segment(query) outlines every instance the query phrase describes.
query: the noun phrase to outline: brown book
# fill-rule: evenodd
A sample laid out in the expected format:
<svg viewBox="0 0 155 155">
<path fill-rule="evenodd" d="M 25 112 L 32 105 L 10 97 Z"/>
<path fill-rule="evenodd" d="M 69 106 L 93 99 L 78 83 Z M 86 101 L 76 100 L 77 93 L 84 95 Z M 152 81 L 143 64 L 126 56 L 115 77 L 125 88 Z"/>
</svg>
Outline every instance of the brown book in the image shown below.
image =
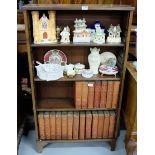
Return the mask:
<svg viewBox="0 0 155 155">
<path fill-rule="evenodd" d="M 50 132 L 51 134 L 50 129 L 50 121 L 49 112 L 45 112 L 44 114 L 45 128 L 45 135 L 46 139 L 50 139 Z"/>
<path fill-rule="evenodd" d="M 55 126 L 56 126 L 55 123 L 55 112 L 51 112 L 50 115 L 50 127 L 51 131 L 50 129 L 51 133 L 51 139 L 56 139 Z"/>
<path fill-rule="evenodd" d="M 96 81 L 95 84 L 95 89 L 94 102 L 94 108 L 99 108 L 100 106 L 101 90 L 101 81 Z"/>
<path fill-rule="evenodd" d="M 112 103 L 113 91 L 113 81 L 108 81 L 108 85 L 107 96 L 106 108 L 111 108 L 112 107 Z"/>
<path fill-rule="evenodd" d="M 68 112 L 67 116 L 68 120 L 67 124 L 68 130 L 68 139 L 72 139 L 73 137 L 73 112 Z"/>
<path fill-rule="evenodd" d="M 104 114 L 104 123 L 103 134 L 103 138 L 108 138 L 109 126 L 110 116 L 108 111 L 105 111 Z"/>
<path fill-rule="evenodd" d="M 79 135 L 79 139 L 85 139 L 85 112 L 81 111 L 83 112 L 80 112 L 80 124 Z"/>
<path fill-rule="evenodd" d="M 62 112 L 62 116 L 61 114 L 62 118 L 62 139 L 67 139 L 67 129 L 68 131 L 67 126 L 67 112 Z"/>
<path fill-rule="evenodd" d="M 93 117 L 92 122 L 92 138 L 97 138 L 98 134 L 97 131 L 98 133 L 98 115 L 97 111 L 93 111 L 92 114 Z"/>
<path fill-rule="evenodd" d="M 82 109 L 83 109 L 87 108 L 87 104 L 88 92 L 88 83 L 87 82 L 83 82 L 82 89 Z"/>
<path fill-rule="evenodd" d="M 56 139 L 61 139 L 61 112 L 56 112 Z"/>
<path fill-rule="evenodd" d="M 106 107 L 106 103 L 107 91 L 107 81 L 102 81 L 101 92 L 101 97 L 100 104 L 100 108 L 105 108 Z"/>
<path fill-rule="evenodd" d="M 97 136 L 98 138 L 102 138 L 103 137 L 103 133 L 104 121 L 104 115 L 103 111 L 98 111 L 98 128 L 97 126 L 98 130 L 97 134 L 98 132 Z"/>
<path fill-rule="evenodd" d="M 81 109 L 82 95 L 82 84 L 84 83 L 80 82 L 75 82 L 75 106 L 77 109 Z"/>
<path fill-rule="evenodd" d="M 74 112 L 74 116 L 72 117 L 74 117 L 73 122 L 73 139 L 78 139 L 79 131 L 79 112 Z"/>
<path fill-rule="evenodd" d="M 89 82 L 88 85 L 88 108 L 93 108 L 94 98 L 94 82 Z"/>
<path fill-rule="evenodd" d="M 92 126 L 91 128 L 92 124 L 92 113 L 89 111 L 87 111 L 86 114 L 86 130 L 85 131 L 86 139 L 91 139 L 91 132 Z"/>
<path fill-rule="evenodd" d="M 120 81 L 114 81 L 114 85 L 113 88 L 114 86 L 113 91 L 113 95 L 112 104 L 112 108 L 117 108 L 118 103 L 119 93 Z"/>
<path fill-rule="evenodd" d="M 44 116 L 43 112 L 39 112 L 38 117 L 38 123 L 39 131 L 39 135 L 40 139 L 45 139 L 45 127 L 44 120 Z"/>
<path fill-rule="evenodd" d="M 115 112 L 111 111 L 110 114 L 110 118 L 109 129 L 109 133 L 108 137 L 111 138 L 113 138 L 114 134 L 115 123 L 115 119 L 116 117 Z"/>
</svg>

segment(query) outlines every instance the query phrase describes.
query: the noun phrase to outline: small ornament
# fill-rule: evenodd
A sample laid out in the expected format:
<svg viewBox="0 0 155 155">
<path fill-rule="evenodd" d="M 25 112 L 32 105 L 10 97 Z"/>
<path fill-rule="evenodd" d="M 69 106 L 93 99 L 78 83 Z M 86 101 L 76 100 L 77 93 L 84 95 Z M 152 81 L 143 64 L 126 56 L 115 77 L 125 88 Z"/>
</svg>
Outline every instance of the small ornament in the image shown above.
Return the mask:
<svg viewBox="0 0 155 155">
<path fill-rule="evenodd" d="M 69 30 L 70 31 L 69 27 L 64 27 L 63 31 L 60 33 L 61 37 L 61 41 L 59 42 L 64 43 L 69 43 L 70 41 L 70 37 L 69 39 L 70 34 Z"/>
<path fill-rule="evenodd" d="M 57 38 L 56 36 L 57 40 L 60 40 L 60 37 L 61 27 L 58 27 L 57 25 L 56 30 L 56 34 Z"/>
<path fill-rule="evenodd" d="M 69 70 L 67 71 L 67 75 L 69 78 L 73 78 L 75 75 L 75 70 Z"/>
<path fill-rule="evenodd" d="M 74 69 L 76 73 L 77 74 L 81 74 L 83 69 L 85 68 L 85 65 L 83 64 L 78 63 L 74 65 Z"/>
</svg>

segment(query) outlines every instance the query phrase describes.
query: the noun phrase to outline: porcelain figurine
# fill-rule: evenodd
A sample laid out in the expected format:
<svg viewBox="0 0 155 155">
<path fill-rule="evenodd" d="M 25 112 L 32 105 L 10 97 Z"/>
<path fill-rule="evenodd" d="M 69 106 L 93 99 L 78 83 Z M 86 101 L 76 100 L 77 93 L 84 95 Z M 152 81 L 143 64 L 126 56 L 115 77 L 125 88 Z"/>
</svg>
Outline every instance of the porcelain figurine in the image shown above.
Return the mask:
<svg viewBox="0 0 155 155">
<path fill-rule="evenodd" d="M 69 78 L 73 78 L 75 75 L 75 70 L 69 70 L 67 71 L 67 75 Z"/>
<path fill-rule="evenodd" d="M 57 25 L 56 30 L 56 36 L 58 42 L 60 39 L 60 37 L 61 27 L 58 27 Z"/>
<path fill-rule="evenodd" d="M 32 11 L 33 28 L 33 34 L 34 40 L 34 44 L 49 43 L 53 43 L 57 42 L 56 35 L 56 25 L 55 23 L 56 19 L 55 15 L 56 17 L 56 12 L 54 11 L 48 11 L 49 17 L 49 19 L 47 18 L 45 14 L 43 14 L 43 15 L 39 20 L 39 12 L 37 11 Z"/>
<path fill-rule="evenodd" d="M 59 42 L 64 43 L 69 43 L 70 41 L 70 34 L 69 30 L 70 32 L 69 27 L 64 27 L 63 31 L 60 33 L 61 37 L 61 41 Z"/>
<path fill-rule="evenodd" d="M 98 74 L 98 70 L 101 60 L 99 52 L 101 50 L 96 48 L 96 47 L 94 48 L 90 48 L 91 53 L 89 54 L 88 59 L 90 69 L 93 71 L 93 74 Z"/>
<path fill-rule="evenodd" d="M 77 43 L 84 42 L 90 42 L 90 33 L 91 33 L 89 29 L 85 28 L 87 27 L 86 22 L 87 21 L 83 18 L 84 19 L 77 19 L 74 21 L 75 25 L 74 26 L 75 30 L 73 32 L 73 42 Z"/>
<path fill-rule="evenodd" d="M 121 41 L 120 33 L 122 32 L 120 26 L 121 25 L 113 26 L 111 23 L 109 30 L 108 28 L 108 33 L 109 33 L 107 38 L 107 42 L 110 43 L 120 43 Z"/>
</svg>

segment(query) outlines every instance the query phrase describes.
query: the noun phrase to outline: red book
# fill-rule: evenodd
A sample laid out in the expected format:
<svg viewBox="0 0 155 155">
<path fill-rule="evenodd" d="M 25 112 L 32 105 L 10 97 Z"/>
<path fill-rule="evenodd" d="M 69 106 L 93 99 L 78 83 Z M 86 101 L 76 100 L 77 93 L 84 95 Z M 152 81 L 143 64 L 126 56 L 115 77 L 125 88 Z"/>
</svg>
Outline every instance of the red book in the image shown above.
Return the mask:
<svg viewBox="0 0 155 155">
<path fill-rule="evenodd" d="M 94 98 L 94 82 L 89 82 L 88 85 L 88 108 L 93 108 Z"/>
<path fill-rule="evenodd" d="M 50 139 L 51 132 L 50 131 L 50 121 L 49 112 L 45 112 L 44 115 L 44 119 L 45 123 L 44 121 L 45 125 L 45 135 L 46 139 Z"/>
<path fill-rule="evenodd" d="M 79 131 L 79 112 L 74 112 L 73 126 L 73 139 L 78 139 Z"/>
<path fill-rule="evenodd" d="M 86 135 L 86 139 L 91 139 L 91 135 L 92 123 L 92 115 L 90 111 L 87 111 L 86 114 L 86 129 L 85 133 Z"/>
<path fill-rule="evenodd" d="M 108 81 L 108 85 L 107 96 L 106 108 L 111 108 L 112 107 L 112 103 L 113 91 L 113 81 Z"/>
<path fill-rule="evenodd" d="M 114 81 L 113 95 L 112 104 L 112 108 L 117 108 L 119 96 L 119 93 L 120 81 Z"/>
<path fill-rule="evenodd" d="M 111 111 L 110 113 L 110 117 L 109 128 L 109 136 L 107 137 L 112 138 L 114 137 L 114 133 L 115 125 L 116 119 L 115 121 L 116 117 L 115 112 Z"/>
<path fill-rule="evenodd" d="M 51 133 L 51 139 L 54 139 L 52 140 L 56 139 L 55 128 L 55 112 L 51 112 L 50 115 L 50 127 L 51 131 L 50 129 Z"/>
<path fill-rule="evenodd" d="M 97 127 L 98 131 L 97 134 L 98 132 L 97 136 L 98 138 L 102 138 L 103 137 L 103 133 L 104 121 L 104 115 L 103 111 L 98 111 L 98 126 Z"/>
<path fill-rule="evenodd" d="M 44 117 L 43 112 L 39 112 L 38 117 L 38 123 L 39 131 L 39 135 L 40 139 L 43 139 L 44 141 L 45 137 L 45 130 Z"/>
<path fill-rule="evenodd" d="M 110 116 L 108 111 L 105 111 L 104 114 L 104 123 L 103 134 L 103 138 L 108 138 L 109 130 L 109 128 Z"/>
<path fill-rule="evenodd" d="M 82 95 L 82 84 L 84 83 L 80 82 L 75 82 L 75 106 L 77 109 L 81 109 Z"/>
<path fill-rule="evenodd" d="M 88 92 L 88 83 L 87 82 L 83 82 L 82 89 L 82 109 L 83 109 L 87 108 L 87 104 Z"/>
<path fill-rule="evenodd" d="M 68 112 L 67 118 L 68 118 L 67 126 L 68 128 L 68 139 L 72 139 L 73 137 L 73 112 Z"/>
<path fill-rule="evenodd" d="M 61 112 L 56 112 L 56 139 L 59 139 L 60 141 L 61 137 Z"/>
<path fill-rule="evenodd" d="M 80 112 L 80 124 L 79 135 L 79 139 L 85 139 L 85 112 L 81 111 L 83 112 Z"/>
<path fill-rule="evenodd" d="M 106 107 L 106 103 L 107 91 L 107 81 L 102 81 L 101 92 L 101 97 L 100 104 L 100 108 L 105 108 Z"/>
<path fill-rule="evenodd" d="M 95 84 L 95 89 L 94 102 L 94 108 L 99 108 L 100 104 L 101 92 L 101 81 L 96 81 Z"/>
<path fill-rule="evenodd" d="M 92 113 L 93 117 L 92 124 L 92 138 L 97 138 L 98 134 L 98 115 L 97 111 L 93 111 Z"/>
<path fill-rule="evenodd" d="M 61 114 L 62 118 L 62 139 L 67 139 L 68 135 L 67 137 L 67 129 L 68 131 L 67 126 L 67 112 L 62 112 L 62 116 Z"/>
</svg>

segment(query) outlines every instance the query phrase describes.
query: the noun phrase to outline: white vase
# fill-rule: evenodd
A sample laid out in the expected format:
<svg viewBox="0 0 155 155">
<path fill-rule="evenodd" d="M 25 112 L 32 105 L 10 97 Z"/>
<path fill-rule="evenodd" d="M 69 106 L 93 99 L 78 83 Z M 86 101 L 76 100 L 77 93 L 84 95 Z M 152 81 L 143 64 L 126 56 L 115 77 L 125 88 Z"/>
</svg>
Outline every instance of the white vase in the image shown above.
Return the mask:
<svg viewBox="0 0 155 155">
<path fill-rule="evenodd" d="M 88 59 L 90 69 L 93 71 L 93 74 L 98 74 L 98 69 L 100 65 L 101 60 L 100 55 L 99 53 L 100 49 L 97 49 L 96 47 L 94 48 L 90 48 L 91 53 L 89 54 Z"/>
</svg>

